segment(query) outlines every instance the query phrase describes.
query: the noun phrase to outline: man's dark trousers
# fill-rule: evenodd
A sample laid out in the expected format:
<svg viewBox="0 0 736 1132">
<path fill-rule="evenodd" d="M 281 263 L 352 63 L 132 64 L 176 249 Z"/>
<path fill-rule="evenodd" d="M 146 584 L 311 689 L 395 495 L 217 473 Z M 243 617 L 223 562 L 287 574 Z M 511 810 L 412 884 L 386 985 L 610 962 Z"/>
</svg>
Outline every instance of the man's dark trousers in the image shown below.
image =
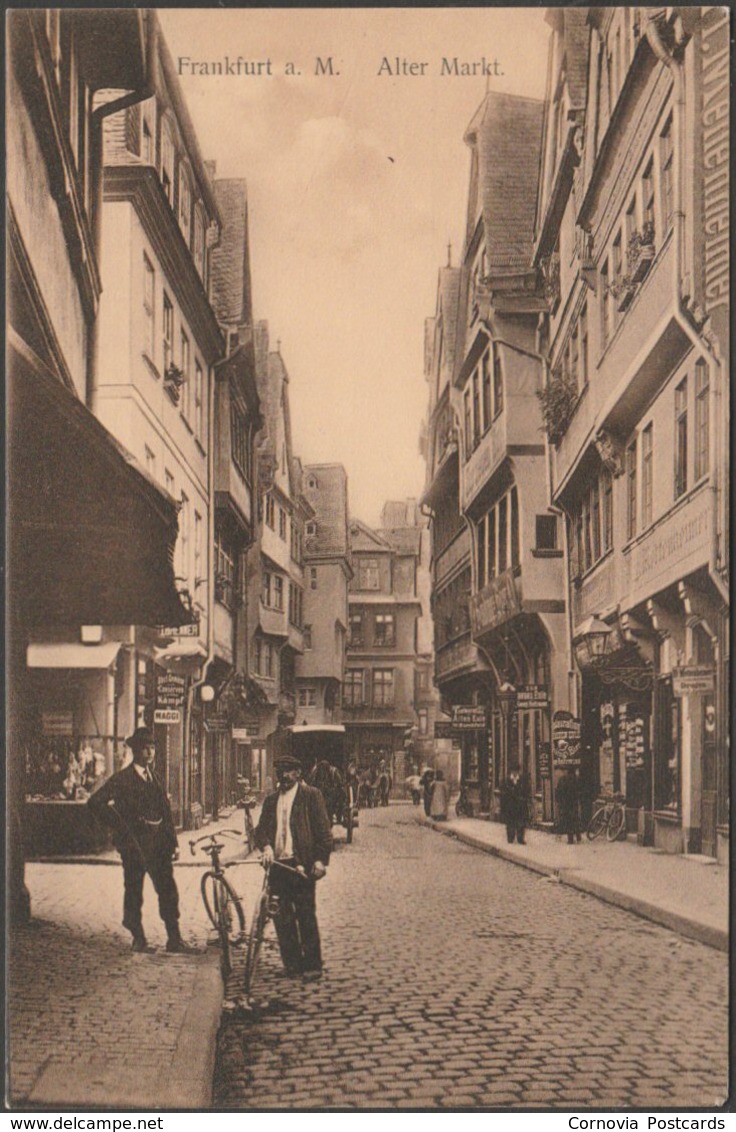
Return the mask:
<svg viewBox="0 0 736 1132">
<path fill-rule="evenodd" d="M 123 926 L 135 936 L 143 934 L 142 923 L 143 883 L 147 871 L 158 895 L 159 913 L 170 936 L 178 931 L 179 911 L 178 891 L 175 883 L 170 849 L 157 832 L 148 836 L 144 831 L 140 836 L 140 843 L 145 859 L 136 853 L 128 851 L 122 854 L 124 881 L 124 907 Z"/>
<path fill-rule="evenodd" d="M 285 870 L 274 864 L 270 873 L 269 881 L 272 894 L 279 898 L 279 910 L 274 919 L 281 955 L 285 968 L 290 972 L 316 971 L 322 968 L 321 946 L 316 914 L 315 892 L 316 881 Z"/>
</svg>

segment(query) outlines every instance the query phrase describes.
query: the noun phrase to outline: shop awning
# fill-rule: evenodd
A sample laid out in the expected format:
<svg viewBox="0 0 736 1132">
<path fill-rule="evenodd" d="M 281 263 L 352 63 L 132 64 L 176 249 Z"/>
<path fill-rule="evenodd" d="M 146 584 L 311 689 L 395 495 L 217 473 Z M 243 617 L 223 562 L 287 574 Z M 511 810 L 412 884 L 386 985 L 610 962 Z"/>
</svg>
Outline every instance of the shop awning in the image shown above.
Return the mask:
<svg viewBox="0 0 736 1132">
<path fill-rule="evenodd" d="M 74 642 L 64 642 L 62 643 L 33 643 L 28 645 L 27 654 L 27 664 L 29 668 L 66 669 L 108 669 L 116 658 L 120 648 L 120 642 L 109 642 L 87 645 Z"/>
<path fill-rule="evenodd" d="M 8 489 L 10 600 L 26 627 L 49 625 L 113 624 L 151 626 L 178 626 L 192 620 L 177 593 L 172 559 L 178 531 L 177 504 L 150 479 L 123 448 L 67 387 L 35 367 L 23 352 L 11 349 L 8 406 Z"/>
<path fill-rule="evenodd" d="M 207 656 L 207 650 L 200 641 L 177 641 L 166 647 L 155 650 L 156 663 L 164 665 L 180 661 L 200 661 Z"/>
</svg>

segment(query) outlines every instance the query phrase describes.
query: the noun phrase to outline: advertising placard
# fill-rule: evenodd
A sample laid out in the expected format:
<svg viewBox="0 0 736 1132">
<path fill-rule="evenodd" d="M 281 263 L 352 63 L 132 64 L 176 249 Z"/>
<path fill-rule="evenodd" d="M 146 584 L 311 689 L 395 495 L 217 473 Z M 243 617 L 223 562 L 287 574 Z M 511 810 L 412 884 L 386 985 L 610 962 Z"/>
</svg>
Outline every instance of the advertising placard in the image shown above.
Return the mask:
<svg viewBox="0 0 736 1132">
<path fill-rule="evenodd" d="M 154 712 L 154 724 L 161 724 L 172 725 L 180 723 L 181 715 L 179 709 L 156 709 Z"/>
<path fill-rule="evenodd" d="M 565 711 L 558 711 L 554 713 L 552 725 L 552 743 L 554 764 L 555 768 L 574 767 L 580 767 L 580 720 Z"/>
</svg>

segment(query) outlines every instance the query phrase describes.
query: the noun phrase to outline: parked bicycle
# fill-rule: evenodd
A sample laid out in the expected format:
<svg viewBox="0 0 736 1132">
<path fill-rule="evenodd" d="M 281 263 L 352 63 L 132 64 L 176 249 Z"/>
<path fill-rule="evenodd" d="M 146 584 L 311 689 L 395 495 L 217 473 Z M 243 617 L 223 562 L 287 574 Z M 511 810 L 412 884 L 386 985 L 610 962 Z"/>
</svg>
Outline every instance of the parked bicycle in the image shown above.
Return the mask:
<svg viewBox="0 0 736 1132">
<path fill-rule="evenodd" d="M 455 812 L 457 817 L 472 817 L 474 812 L 472 803 L 469 798 L 467 788 L 463 785 L 460 790 L 460 793 L 455 805 Z"/>
<path fill-rule="evenodd" d="M 227 869 L 245 862 L 222 862 L 220 856 L 224 843 L 217 838 L 230 837 L 241 840 L 240 830 L 226 829 L 189 841 L 191 854 L 195 855 L 197 845 L 202 842 L 208 842 L 199 850 L 209 855 L 211 864 L 203 876 L 200 885 L 203 903 L 209 919 L 218 933 L 220 944 L 220 962 L 223 980 L 227 980 L 232 970 L 231 948 L 242 946 L 246 938 L 244 913 L 240 896 L 235 891 L 225 874 Z"/>
<path fill-rule="evenodd" d="M 593 840 L 605 833 L 606 839 L 610 842 L 616 841 L 625 830 L 626 820 L 625 796 L 621 794 L 615 794 L 610 797 L 600 799 L 596 802 L 592 816 L 586 830 L 587 839 Z"/>
</svg>

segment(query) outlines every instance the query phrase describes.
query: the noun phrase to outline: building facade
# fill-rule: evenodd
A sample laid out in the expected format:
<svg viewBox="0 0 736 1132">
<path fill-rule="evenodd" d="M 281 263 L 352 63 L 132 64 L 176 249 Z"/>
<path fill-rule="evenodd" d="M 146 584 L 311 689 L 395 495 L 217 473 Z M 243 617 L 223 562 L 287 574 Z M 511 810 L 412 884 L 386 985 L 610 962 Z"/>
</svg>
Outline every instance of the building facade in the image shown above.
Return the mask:
<svg viewBox="0 0 736 1132">
<path fill-rule="evenodd" d="M 647 845 L 726 858 L 728 800 L 728 730 L 727 531 L 728 307 L 724 235 L 727 225 L 728 101 L 726 91 L 728 19 L 721 9 L 602 9 L 553 11 L 544 154 L 534 259 L 553 284 L 539 342 L 549 362 L 544 405 L 549 442 L 552 502 L 565 514 L 571 630 L 570 669 L 576 672 L 576 709 L 581 725 L 581 775 L 590 793 L 619 791 L 626 796 L 628 827 Z"/>
<path fill-rule="evenodd" d="M 115 768 L 129 721 L 121 707 L 130 641 L 122 625 L 180 625 L 189 615 L 177 594 L 171 560 L 178 527 L 174 500 L 147 475 L 144 464 L 114 439 L 91 412 L 105 363 L 96 347 L 103 280 L 99 229 L 102 204 L 102 132 L 109 107 L 100 94 L 111 88 L 123 91 L 130 106 L 147 97 L 156 29 L 145 12 L 38 11 L 13 13 L 8 24 L 7 214 L 8 218 L 8 611 L 8 797 L 11 828 L 9 894 L 12 915 L 28 915 L 30 905 L 23 881 L 23 855 L 93 849 L 100 835 L 89 825 L 84 804 L 87 793 Z"/>
<path fill-rule="evenodd" d="M 219 242 L 212 250 L 212 303 L 225 340 L 226 358 L 214 366 L 215 381 L 213 434 L 214 466 L 213 654 L 207 671 L 206 696 L 211 696 L 204 708 L 206 756 L 205 811 L 216 815 L 220 807 L 241 796 L 237 777 L 251 775 L 249 710 L 258 702 L 258 689 L 248 677 L 247 554 L 258 536 L 258 501 L 256 484 L 255 437 L 262 424 L 256 379 L 248 226 L 247 184 L 241 179 L 214 179 L 213 184 L 222 226 Z M 216 170 L 212 164 L 207 166 L 213 178 Z"/>
<path fill-rule="evenodd" d="M 461 267 L 440 273 L 436 316 L 427 336 L 427 372 L 432 390 L 428 442 L 430 476 L 425 500 L 432 512 L 433 564 L 438 686 L 456 723 L 463 759 L 462 778 L 477 811 L 497 816 L 501 783 L 512 769 L 520 769 L 530 784 L 537 822 L 553 820 L 554 796 L 550 758 L 552 703 L 566 709 L 570 692 L 565 664 L 566 629 L 561 536 L 557 514 L 549 506 L 546 451 L 537 392 L 542 388 L 544 363 L 536 344 L 537 323 L 547 304 L 532 259 L 536 196 L 542 135 L 543 104 L 529 99 L 488 93 L 465 136 L 472 155 L 465 245 Z"/>
<path fill-rule="evenodd" d="M 304 570 L 304 619 L 303 630 L 304 650 L 296 664 L 296 719 L 299 724 L 340 723 L 340 700 L 345 668 L 348 621 L 348 587 L 352 574 L 350 558 L 347 475 L 343 466 L 338 464 L 305 465 L 302 475 L 304 496 L 313 513 L 305 522 L 303 548 Z"/>
<path fill-rule="evenodd" d="M 348 735 L 348 746 L 360 769 L 372 769 L 383 759 L 391 771 L 394 792 L 403 790 L 403 781 L 407 774 L 406 743 L 417 723 L 414 705 L 417 653 L 417 624 L 422 610 L 416 582 L 422 529 L 373 530 L 359 520 L 350 520 L 350 535 L 353 575 L 348 587 L 349 623 L 345 677 L 342 698 L 342 716 Z"/>
<path fill-rule="evenodd" d="M 183 631 L 174 626 L 130 627 L 125 635 L 127 672 L 123 676 L 119 710 L 129 728 L 145 722 L 156 728 L 157 764 L 168 789 L 176 821 L 186 826 L 199 825 L 208 807 L 206 784 L 212 773 L 207 766 L 201 702 L 196 690 L 213 652 L 213 441 L 214 365 L 223 355 L 223 339 L 210 302 L 210 242 L 217 239 L 220 216 L 171 57 L 153 16 L 153 71 L 147 98 L 106 115 L 104 137 L 104 186 L 101 222 L 101 268 L 105 284 L 100 306 L 98 349 L 102 365 L 90 398 L 92 411 L 145 468 L 148 476 L 179 503 L 179 531 L 174 562 L 177 584 L 190 611 L 190 623 Z M 112 108 L 124 92 L 111 88 L 102 95 Z"/>
</svg>

